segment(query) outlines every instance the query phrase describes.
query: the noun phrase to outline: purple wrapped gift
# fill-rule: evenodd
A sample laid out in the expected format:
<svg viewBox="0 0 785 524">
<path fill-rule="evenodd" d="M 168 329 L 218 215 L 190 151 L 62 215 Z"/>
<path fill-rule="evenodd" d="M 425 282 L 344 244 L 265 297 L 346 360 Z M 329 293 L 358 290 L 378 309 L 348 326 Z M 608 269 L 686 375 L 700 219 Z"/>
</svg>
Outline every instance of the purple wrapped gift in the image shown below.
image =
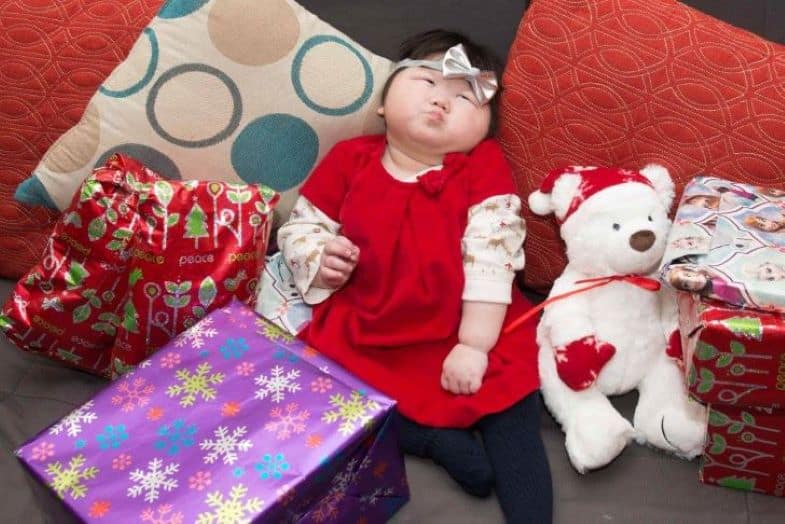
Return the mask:
<svg viewBox="0 0 785 524">
<path fill-rule="evenodd" d="M 229 307 L 214 311 L 132 371 L 18 449 L 17 456 L 81 518 L 88 522 L 209 523 L 262 522 L 323 523 L 384 522 L 408 500 L 408 488 L 392 415 L 394 402 L 260 317 L 242 303 L 234 302 Z"/>
</svg>

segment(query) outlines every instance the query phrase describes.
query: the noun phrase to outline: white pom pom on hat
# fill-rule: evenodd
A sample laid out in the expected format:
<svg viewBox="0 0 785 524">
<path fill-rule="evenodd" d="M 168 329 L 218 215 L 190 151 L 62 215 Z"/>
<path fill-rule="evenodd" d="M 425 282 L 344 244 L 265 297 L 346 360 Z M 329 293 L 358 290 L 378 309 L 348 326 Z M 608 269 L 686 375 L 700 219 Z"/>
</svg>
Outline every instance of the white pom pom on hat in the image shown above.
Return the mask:
<svg viewBox="0 0 785 524">
<path fill-rule="evenodd" d="M 554 211 L 552 200 L 549 193 L 545 193 L 539 190 L 536 190 L 529 195 L 528 200 L 529 207 L 533 213 L 540 215 L 546 215 Z"/>
</svg>

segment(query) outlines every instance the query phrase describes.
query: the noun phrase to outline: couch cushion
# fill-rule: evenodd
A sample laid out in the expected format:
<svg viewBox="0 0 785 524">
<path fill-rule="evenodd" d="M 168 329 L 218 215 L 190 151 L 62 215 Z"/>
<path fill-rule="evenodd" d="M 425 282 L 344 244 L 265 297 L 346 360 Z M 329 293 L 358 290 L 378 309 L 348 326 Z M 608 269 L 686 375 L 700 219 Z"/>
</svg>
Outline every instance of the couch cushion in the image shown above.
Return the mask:
<svg viewBox="0 0 785 524">
<path fill-rule="evenodd" d="M 128 57 L 104 83 L 92 99 L 82 119 L 49 150 L 35 170 L 34 178 L 24 184 L 22 198 L 44 205 L 49 198 L 61 210 L 89 171 L 115 151 L 128 152 L 168 178 L 206 179 L 265 184 L 284 193 L 281 205 L 284 214 L 293 202 L 299 186 L 321 155 L 340 139 L 382 129 L 382 120 L 374 114 L 374 98 L 389 70 L 390 62 L 364 49 L 296 3 L 288 0 L 237 0 L 230 2 L 212 0 L 195 2 L 169 2 L 143 32 Z"/>
<path fill-rule="evenodd" d="M 77 122 L 95 89 L 124 57 L 144 26 L 158 9 L 163 0 L 139 0 L 132 2 L 117 0 L 72 0 L 44 1 L 0 0 L 0 254 L 0 276 L 18 277 L 39 259 L 56 215 L 45 209 L 28 207 L 12 199 L 16 187 L 24 179 L 59 135 Z"/>
<path fill-rule="evenodd" d="M 501 106 L 500 140 L 512 164 L 517 183 L 523 198 L 536 189 L 549 170 L 569 164 L 603 165 L 639 168 L 650 162 L 662 163 L 670 170 L 679 191 L 689 179 L 701 172 L 755 184 L 785 186 L 785 47 L 767 41 L 672 0 L 535 0 L 526 13 L 508 57 Z M 527 286 L 546 291 L 565 266 L 564 250 L 553 217 L 538 217 L 526 209 L 525 214 L 529 232 L 526 245 L 527 263 L 524 275 Z"/>
</svg>

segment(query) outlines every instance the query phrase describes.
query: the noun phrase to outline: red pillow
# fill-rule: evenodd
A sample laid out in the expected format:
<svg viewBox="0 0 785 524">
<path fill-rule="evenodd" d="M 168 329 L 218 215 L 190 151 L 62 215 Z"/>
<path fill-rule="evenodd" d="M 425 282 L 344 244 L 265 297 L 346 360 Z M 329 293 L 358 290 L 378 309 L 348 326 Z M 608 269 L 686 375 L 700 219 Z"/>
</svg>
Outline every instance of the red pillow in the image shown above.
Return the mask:
<svg viewBox="0 0 785 524">
<path fill-rule="evenodd" d="M 123 60 L 140 33 L 157 11 L 164 0 L 137 0 L 133 2 L 122 0 L 0 0 L 0 254 L 0 277 L 17 278 L 39 260 L 57 215 L 50 210 L 26 207 L 13 199 L 14 192 L 19 183 L 27 178 L 44 153 L 62 133 L 76 124 L 95 90 L 118 63 Z"/>
<path fill-rule="evenodd" d="M 667 166 L 679 190 L 693 176 L 704 173 L 753 184 L 785 187 L 785 46 L 777 45 L 672 0 L 535 0 L 527 11 L 510 51 L 503 79 L 499 138 L 511 163 L 518 187 L 524 202 L 550 170 L 570 164 L 640 168 L 651 161 Z M 528 231 L 524 283 L 531 288 L 546 292 L 567 262 L 554 218 L 536 216 L 525 208 Z"/>
</svg>

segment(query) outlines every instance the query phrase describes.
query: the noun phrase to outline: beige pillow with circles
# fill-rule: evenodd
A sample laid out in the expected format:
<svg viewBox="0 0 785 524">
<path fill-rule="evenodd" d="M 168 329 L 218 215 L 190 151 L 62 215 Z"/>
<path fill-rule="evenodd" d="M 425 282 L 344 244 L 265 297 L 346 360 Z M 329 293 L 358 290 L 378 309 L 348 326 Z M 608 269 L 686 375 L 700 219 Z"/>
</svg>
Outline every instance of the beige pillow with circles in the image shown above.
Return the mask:
<svg viewBox="0 0 785 524">
<path fill-rule="evenodd" d="M 186 2 L 167 2 L 135 43 L 127 59 L 116 68 L 92 98 L 80 122 L 53 145 L 17 193 L 17 198 L 27 203 L 53 205 L 62 211 L 87 175 L 115 152 L 125 152 L 169 179 L 213 179 L 268 185 L 283 194 L 279 210 L 287 216 L 300 186 L 320 158 L 340 139 L 383 131 L 383 121 L 375 114 L 379 93 L 390 68 L 389 60 L 371 53 L 291 0 L 193 0 Z"/>
</svg>

